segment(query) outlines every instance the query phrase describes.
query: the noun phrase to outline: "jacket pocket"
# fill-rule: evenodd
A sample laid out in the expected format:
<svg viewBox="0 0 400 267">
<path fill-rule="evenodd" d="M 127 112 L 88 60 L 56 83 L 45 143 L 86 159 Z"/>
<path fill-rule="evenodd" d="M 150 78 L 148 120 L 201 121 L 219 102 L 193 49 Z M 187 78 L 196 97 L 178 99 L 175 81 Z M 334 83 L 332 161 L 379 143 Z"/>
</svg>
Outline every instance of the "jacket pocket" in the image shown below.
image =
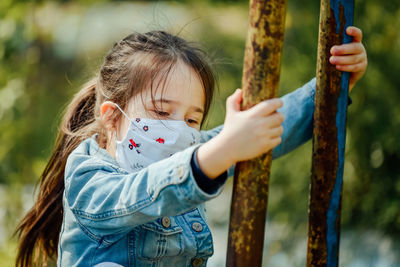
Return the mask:
<svg viewBox="0 0 400 267">
<path fill-rule="evenodd" d="M 176 223 L 173 217 L 164 217 L 150 223 L 145 224 L 141 226 L 139 237 L 138 252 L 138 258 L 146 260 L 155 261 L 168 257 L 173 257 L 178 256 L 182 254 L 184 249 L 184 244 L 183 229 L 178 225 Z M 167 221 L 168 223 L 164 222 Z"/>
</svg>

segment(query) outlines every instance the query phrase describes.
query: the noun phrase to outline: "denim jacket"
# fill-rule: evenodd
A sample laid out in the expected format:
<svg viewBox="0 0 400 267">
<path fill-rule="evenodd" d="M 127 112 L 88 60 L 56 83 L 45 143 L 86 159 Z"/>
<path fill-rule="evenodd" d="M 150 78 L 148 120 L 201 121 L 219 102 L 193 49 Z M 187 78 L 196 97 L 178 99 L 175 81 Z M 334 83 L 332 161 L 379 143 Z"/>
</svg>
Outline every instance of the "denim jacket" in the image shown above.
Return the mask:
<svg viewBox="0 0 400 267">
<path fill-rule="evenodd" d="M 154 163 L 136 173 L 131 173 L 121 168 L 112 156 L 105 150 L 99 147 L 94 137 L 85 140 L 69 155 L 65 169 L 65 188 L 63 196 L 63 221 L 59 240 L 57 265 L 66 267 L 77 266 L 141 266 L 206 266 L 207 260 L 213 253 L 213 242 L 210 230 L 206 223 L 204 205 L 206 201 L 216 197 L 222 191 L 222 186 L 212 193 L 206 193 L 196 184 L 190 163 L 193 152 L 199 145 L 192 146 L 165 159 Z M 299 146 L 311 138 L 315 88 L 315 78 L 304 86 L 282 98 L 284 104 L 280 111 L 284 116 L 282 143 L 273 150 L 273 158 L 277 158 Z M 202 144 L 219 133 L 223 126 L 220 126 L 208 131 L 202 131 Z M 233 166 L 228 172 L 233 174 Z"/>
</svg>

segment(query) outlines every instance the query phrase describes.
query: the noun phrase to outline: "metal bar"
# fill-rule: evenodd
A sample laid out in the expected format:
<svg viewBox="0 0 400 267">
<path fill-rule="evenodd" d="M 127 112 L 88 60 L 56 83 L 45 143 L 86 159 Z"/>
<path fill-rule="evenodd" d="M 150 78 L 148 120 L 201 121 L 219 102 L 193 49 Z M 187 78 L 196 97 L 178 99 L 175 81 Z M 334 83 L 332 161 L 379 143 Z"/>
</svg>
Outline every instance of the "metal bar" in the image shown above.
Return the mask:
<svg viewBox="0 0 400 267">
<path fill-rule="evenodd" d="M 269 179 L 271 160 L 271 152 L 249 161 L 236 163 L 231 209 L 227 257 L 226 266 L 261 266 L 267 205 Z M 250 0 L 249 23 L 248 34 L 246 44 L 242 84 L 243 94 L 242 110 L 247 109 L 264 100 L 277 97 L 278 91 L 282 50 L 285 26 L 286 0 Z"/>
<path fill-rule="evenodd" d="M 345 29 L 353 24 L 354 0 L 321 0 L 317 72 L 317 81 L 315 101 L 312 170 L 309 209 L 308 243 L 307 266 L 338 266 L 339 257 L 340 220 L 344 161 L 348 91 L 349 73 L 337 71 L 335 66 L 329 63 L 330 53 L 330 48 L 334 45 L 351 42 L 351 38 L 345 34 Z"/>
</svg>

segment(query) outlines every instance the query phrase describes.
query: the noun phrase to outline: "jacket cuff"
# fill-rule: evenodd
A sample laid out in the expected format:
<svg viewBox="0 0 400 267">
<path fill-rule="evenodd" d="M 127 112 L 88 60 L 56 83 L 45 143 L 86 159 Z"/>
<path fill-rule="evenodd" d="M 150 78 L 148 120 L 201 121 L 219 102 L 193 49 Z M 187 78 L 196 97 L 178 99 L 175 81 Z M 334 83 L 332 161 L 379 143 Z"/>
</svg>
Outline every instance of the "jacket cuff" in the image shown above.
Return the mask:
<svg viewBox="0 0 400 267">
<path fill-rule="evenodd" d="M 197 184 L 201 189 L 207 193 L 211 194 L 217 191 L 225 182 L 227 178 L 227 173 L 226 171 L 214 179 L 209 178 L 201 169 L 198 162 L 197 157 L 197 152 L 199 147 L 197 147 L 194 151 L 192 155 L 191 162 L 191 166 L 195 180 Z"/>
<path fill-rule="evenodd" d="M 348 96 L 348 104 L 347 102 L 348 106 L 352 104 L 353 101 L 352 100 L 350 96 Z"/>
<path fill-rule="evenodd" d="M 202 144 L 199 144 L 188 148 L 171 156 L 168 161 L 172 160 L 179 164 L 174 164 L 171 166 L 169 179 L 162 179 L 158 184 L 157 181 L 148 194 L 154 199 L 161 193 L 161 191 L 166 189 L 166 187 L 173 185 L 180 185 L 175 188 L 177 188 L 181 199 L 184 199 L 190 205 L 198 205 L 215 197 L 219 195 L 222 190 L 222 186 L 221 186 L 213 191 L 208 192 L 202 189 L 198 184 L 195 177 L 191 164 L 192 159 L 194 150 L 198 148 Z M 154 166 L 149 165 L 150 168 L 156 166 L 152 165 Z M 164 166 L 168 168 L 170 166 Z"/>
</svg>

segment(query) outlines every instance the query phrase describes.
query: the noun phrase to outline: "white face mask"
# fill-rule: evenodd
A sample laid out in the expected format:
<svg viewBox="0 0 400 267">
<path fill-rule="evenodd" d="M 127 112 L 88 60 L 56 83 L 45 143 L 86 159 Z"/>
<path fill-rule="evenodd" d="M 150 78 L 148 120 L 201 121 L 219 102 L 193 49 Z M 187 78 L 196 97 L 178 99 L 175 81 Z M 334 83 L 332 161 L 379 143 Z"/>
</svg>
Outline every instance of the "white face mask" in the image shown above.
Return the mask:
<svg viewBox="0 0 400 267">
<path fill-rule="evenodd" d="M 116 140 L 116 159 L 122 168 L 132 172 L 136 172 L 152 163 L 166 158 L 193 145 L 200 143 L 200 131 L 188 126 L 184 120 L 162 120 L 142 118 L 138 118 L 130 119 L 126 113 L 116 104 L 115 105 L 130 122 L 126 136 L 120 141 Z"/>
</svg>

